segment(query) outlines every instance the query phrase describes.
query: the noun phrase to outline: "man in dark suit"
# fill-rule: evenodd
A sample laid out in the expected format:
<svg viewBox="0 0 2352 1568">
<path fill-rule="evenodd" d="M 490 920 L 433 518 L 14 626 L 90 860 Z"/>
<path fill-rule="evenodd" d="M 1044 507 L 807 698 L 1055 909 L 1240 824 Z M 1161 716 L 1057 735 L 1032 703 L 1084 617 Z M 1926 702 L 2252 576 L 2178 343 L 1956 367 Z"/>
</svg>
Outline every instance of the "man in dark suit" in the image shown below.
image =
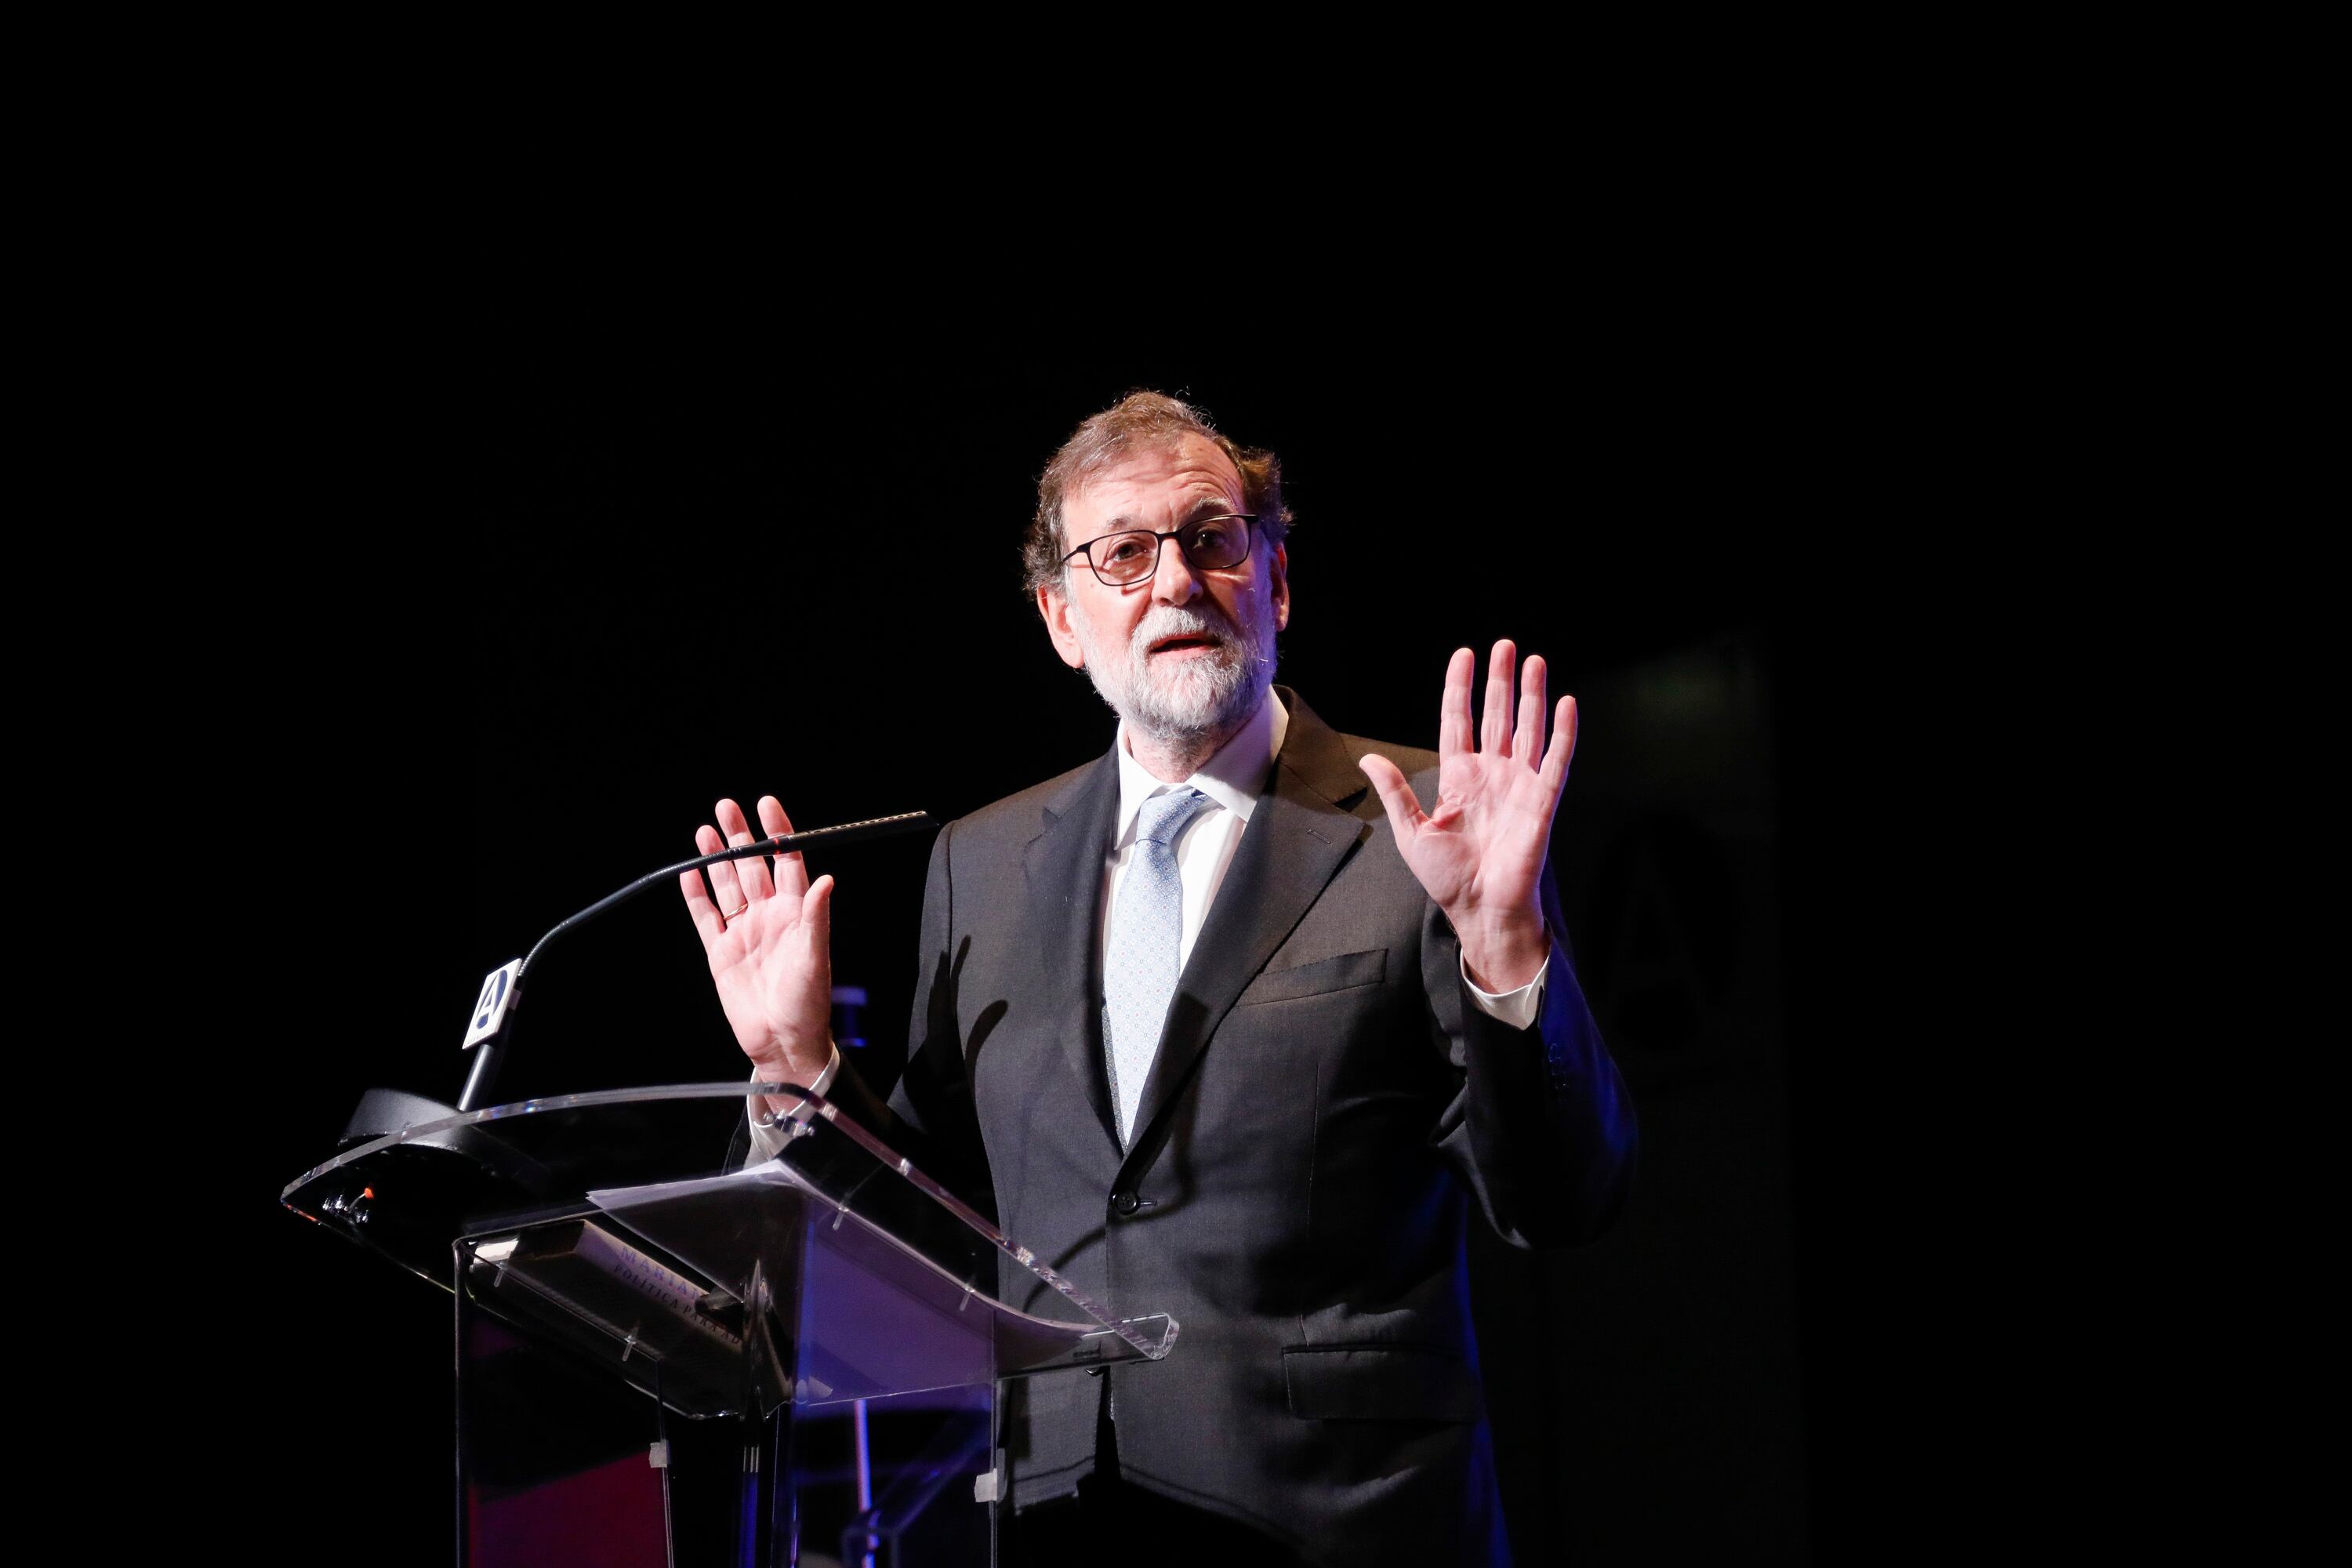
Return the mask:
<svg viewBox="0 0 2352 1568">
<path fill-rule="evenodd" d="M 1574 701 L 1563 698 L 1547 746 L 1544 662 L 1497 643 L 1475 739 L 1470 649 L 1448 666 L 1436 754 L 1340 736 L 1272 679 L 1274 639 L 1291 612 L 1278 467 L 1173 400 L 1139 393 L 1084 424 L 1045 472 L 1028 550 L 1031 584 L 1056 652 L 1089 676 L 1122 721 L 1105 758 L 950 825 L 934 846 L 923 909 L 921 973 L 907 1068 L 886 1107 L 845 1073 L 828 1037 L 830 877 L 810 883 L 796 856 L 683 879 L 727 1016 L 760 1075 L 829 1092 L 936 1174 L 992 1199 L 1000 1226 L 1119 1314 L 1169 1311 L 1183 1327 L 1169 1361 L 1018 1387 L 1006 1426 L 1022 1549 L 1035 1562 L 1145 1542 L 1246 1561 L 1484 1563 L 1505 1555 L 1463 1279 L 1468 1206 L 1521 1247 L 1586 1239 L 1614 1216 L 1632 1167 L 1633 1116 L 1561 943 L 1544 857 L 1574 740 Z M 741 808 L 727 800 L 696 838 L 705 854 L 752 833 Z M 1034 1279 L 1007 1272 L 1014 1305 L 1050 1310 Z M 780 803 L 762 798 L 761 830 L 790 830 Z"/>
</svg>

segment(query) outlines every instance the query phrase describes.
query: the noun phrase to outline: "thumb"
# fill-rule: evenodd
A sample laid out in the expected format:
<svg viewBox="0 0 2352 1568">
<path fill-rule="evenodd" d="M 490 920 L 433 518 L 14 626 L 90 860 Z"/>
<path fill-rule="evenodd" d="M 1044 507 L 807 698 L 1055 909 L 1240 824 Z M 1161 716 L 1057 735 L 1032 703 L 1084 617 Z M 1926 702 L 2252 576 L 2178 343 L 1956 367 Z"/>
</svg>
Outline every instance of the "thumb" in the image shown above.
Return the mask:
<svg viewBox="0 0 2352 1568">
<path fill-rule="evenodd" d="M 1402 772 L 1388 759 L 1372 752 L 1359 759 L 1359 765 L 1379 795 L 1400 845 L 1410 842 L 1426 819 Z"/>
</svg>

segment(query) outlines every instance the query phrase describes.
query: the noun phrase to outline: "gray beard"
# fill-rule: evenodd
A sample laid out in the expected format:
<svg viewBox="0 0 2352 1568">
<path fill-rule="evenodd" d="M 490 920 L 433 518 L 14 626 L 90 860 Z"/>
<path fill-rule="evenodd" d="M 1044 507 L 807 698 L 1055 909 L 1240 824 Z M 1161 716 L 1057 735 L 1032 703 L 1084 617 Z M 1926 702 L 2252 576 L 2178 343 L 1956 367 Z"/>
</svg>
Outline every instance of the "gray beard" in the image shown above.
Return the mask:
<svg viewBox="0 0 2352 1568">
<path fill-rule="evenodd" d="M 1089 678 L 1098 694 L 1130 727 L 1163 745 L 1192 746 L 1237 731 L 1266 696 L 1275 674 L 1272 625 L 1249 626 L 1173 605 L 1160 605 L 1148 614 L 1122 649 L 1104 647 L 1083 615 L 1073 617 Z M 1152 641 L 1185 633 L 1202 635 L 1217 639 L 1211 655 L 1154 671 L 1147 649 Z"/>
</svg>

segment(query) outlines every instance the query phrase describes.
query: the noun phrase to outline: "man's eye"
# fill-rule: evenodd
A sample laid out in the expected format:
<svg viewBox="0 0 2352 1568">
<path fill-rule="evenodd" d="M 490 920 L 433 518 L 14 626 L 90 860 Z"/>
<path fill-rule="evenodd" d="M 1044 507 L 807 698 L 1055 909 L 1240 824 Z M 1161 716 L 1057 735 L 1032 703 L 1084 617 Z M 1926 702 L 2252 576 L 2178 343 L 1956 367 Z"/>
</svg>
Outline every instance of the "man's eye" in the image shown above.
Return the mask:
<svg viewBox="0 0 2352 1568">
<path fill-rule="evenodd" d="M 1192 538 L 1192 547 L 1196 550 L 1213 552 L 1223 548 L 1227 539 L 1227 526 L 1220 522 L 1200 525 L 1194 531 Z"/>
<path fill-rule="evenodd" d="M 1113 540 L 1103 549 L 1106 563 L 1118 563 L 1131 562 L 1140 556 L 1143 551 L 1142 544 L 1134 535 L 1123 535 Z"/>
</svg>

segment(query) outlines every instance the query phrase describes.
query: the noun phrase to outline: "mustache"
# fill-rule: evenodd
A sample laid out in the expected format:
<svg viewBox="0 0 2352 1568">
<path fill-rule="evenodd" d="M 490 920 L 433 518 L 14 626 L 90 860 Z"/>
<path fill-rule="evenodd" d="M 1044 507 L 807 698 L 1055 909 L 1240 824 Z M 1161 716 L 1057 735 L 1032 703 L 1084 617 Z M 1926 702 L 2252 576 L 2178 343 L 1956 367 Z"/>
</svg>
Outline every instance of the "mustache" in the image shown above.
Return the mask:
<svg viewBox="0 0 2352 1568">
<path fill-rule="evenodd" d="M 1243 642 L 1239 629 L 1223 616 L 1186 606 L 1160 605 L 1148 613 L 1130 637 L 1131 649 L 1138 655 L 1146 653 L 1153 643 L 1175 637 L 1201 637 L 1229 645 Z"/>
</svg>

